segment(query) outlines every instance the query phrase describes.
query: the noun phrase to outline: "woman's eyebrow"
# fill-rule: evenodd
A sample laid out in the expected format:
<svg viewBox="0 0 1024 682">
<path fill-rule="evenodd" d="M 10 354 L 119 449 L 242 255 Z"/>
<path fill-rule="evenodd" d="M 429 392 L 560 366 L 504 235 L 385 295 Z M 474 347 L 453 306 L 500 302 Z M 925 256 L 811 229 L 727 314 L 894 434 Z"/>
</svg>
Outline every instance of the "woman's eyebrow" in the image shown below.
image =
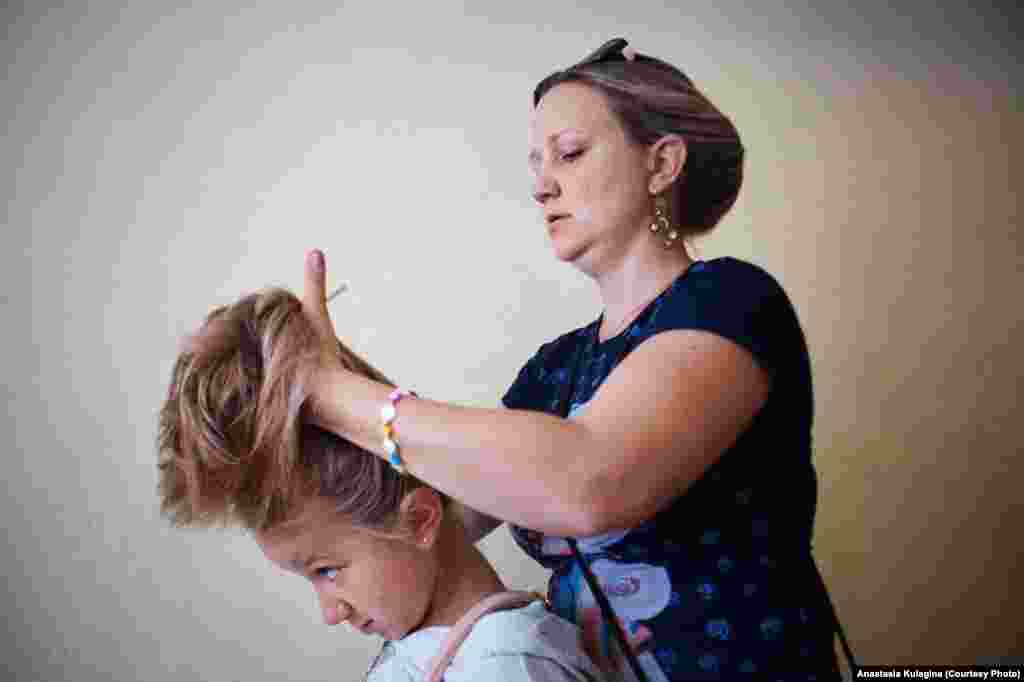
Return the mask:
<svg viewBox="0 0 1024 682">
<path fill-rule="evenodd" d="M 566 128 L 550 136 L 549 139 L 557 142 L 560 138 L 571 135 L 578 136 L 582 135 L 582 132 L 580 130 L 573 128 Z"/>
<path fill-rule="evenodd" d="M 547 136 L 547 141 L 550 143 L 557 143 L 563 136 L 577 136 L 583 134 L 579 130 L 572 128 L 567 128 Z M 533 166 L 540 162 L 542 154 L 538 149 L 532 149 L 528 156 L 528 164 Z"/>
</svg>

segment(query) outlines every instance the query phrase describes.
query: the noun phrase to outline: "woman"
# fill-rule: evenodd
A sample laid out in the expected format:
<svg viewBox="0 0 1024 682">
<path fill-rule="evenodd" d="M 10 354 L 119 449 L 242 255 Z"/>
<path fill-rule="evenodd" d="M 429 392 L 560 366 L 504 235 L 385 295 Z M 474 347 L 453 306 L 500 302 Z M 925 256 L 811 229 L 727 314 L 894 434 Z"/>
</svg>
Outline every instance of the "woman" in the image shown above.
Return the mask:
<svg viewBox="0 0 1024 682">
<path fill-rule="evenodd" d="M 324 341 L 307 408 L 309 420 L 401 466 L 462 504 L 470 533 L 478 537 L 505 520 L 526 552 L 553 570 L 548 595 L 559 614 L 583 627 L 593 657 L 620 667 L 595 599 L 566 539 L 574 537 L 625 633 L 647 680 L 730 679 L 738 672 L 777 673 L 792 679 L 838 678 L 827 599 L 817 579 L 810 552 L 817 480 L 811 462 L 812 397 L 809 359 L 802 331 L 788 297 L 772 277 L 754 265 L 730 258 L 694 262 L 684 249 L 684 239 L 710 231 L 735 202 L 742 178 L 743 149 L 734 126 L 677 69 L 659 60 L 631 52 L 622 39 L 611 41 L 581 63 L 547 77 L 535 88 L 529 161 L 536 178 L 534 191 L 555 255 L 593 278 L 605 307 L 599 319 L 542 345 L 504 396 L 504 409 L 467 408 L 414 397 L 388 403 L 388 387 L 344 370 L 332 352 L 334 333 L 325 307 L 323 254 L 314 250 L 307 259 L 304 307 Z M 381 408 L 391 421 L 386 439 L 381 437 Z"/>
</svg>

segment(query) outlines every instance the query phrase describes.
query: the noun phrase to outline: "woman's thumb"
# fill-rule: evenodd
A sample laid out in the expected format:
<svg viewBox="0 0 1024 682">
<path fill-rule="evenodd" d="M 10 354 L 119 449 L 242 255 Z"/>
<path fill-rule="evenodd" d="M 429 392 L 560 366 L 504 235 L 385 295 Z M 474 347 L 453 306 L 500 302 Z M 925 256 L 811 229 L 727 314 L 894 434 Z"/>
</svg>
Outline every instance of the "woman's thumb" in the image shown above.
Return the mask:
<svg viewBox="0 0 1024 682">
<path fill-rule="evenodd" d="M 320 333 L 332 336 L 333 332 L 326 304 L 326 265 L 324 255 L 320 250 L 314 249 L 307 254 L 305 264 L 304 288 L 302 300 L 304 310 L 317 327 Z"/>
</svg>

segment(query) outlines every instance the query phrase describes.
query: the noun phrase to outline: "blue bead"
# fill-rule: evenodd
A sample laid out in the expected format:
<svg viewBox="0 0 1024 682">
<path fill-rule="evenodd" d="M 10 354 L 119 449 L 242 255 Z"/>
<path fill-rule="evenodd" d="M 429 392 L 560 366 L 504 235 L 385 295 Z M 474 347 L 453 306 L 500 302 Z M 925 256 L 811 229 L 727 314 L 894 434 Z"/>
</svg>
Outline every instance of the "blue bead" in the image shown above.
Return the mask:
<svg viewBox="0 0 1024 682">
<path fill-rule="evenodd" d="M 403 463 L 396 448 L 389 456 L 389 461 L 392 467 L 400 471 L 404 471 Z"/>
</svg>

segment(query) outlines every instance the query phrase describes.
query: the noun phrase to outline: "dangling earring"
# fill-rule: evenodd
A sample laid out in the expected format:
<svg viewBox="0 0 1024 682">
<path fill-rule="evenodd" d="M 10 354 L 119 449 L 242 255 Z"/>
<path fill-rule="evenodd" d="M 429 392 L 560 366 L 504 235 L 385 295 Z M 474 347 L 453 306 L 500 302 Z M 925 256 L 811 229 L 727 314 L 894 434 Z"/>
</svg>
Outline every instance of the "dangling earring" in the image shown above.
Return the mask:
<svg viewBox="0 0 1024 682">
<path fill-rule="evenodd" d="M 652 234 L 656 235 L 660 234 L 664 236 L 664 240 L 663 245 L 665 249 L 670 249 L 675 243 L 679 236 L 678 230 L 672 226 L 669 217 L 669 211 L 668 200 L 665 195 L 658 195 L 655 199 L 655 217 L 650 227 Z"/>
</svg>

